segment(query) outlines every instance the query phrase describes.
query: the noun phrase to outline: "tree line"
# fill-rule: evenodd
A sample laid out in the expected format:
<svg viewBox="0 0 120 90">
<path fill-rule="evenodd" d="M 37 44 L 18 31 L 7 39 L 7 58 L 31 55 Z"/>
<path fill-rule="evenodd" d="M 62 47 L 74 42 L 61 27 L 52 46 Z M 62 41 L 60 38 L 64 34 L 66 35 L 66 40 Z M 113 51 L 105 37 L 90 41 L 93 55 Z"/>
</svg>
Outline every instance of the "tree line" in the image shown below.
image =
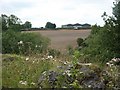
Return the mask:
<svg viewBox="0 0 120 90">
<path fill-rule="evenodd" d="M 8 16 L 4 14 L 1 15 L 2 19 L 2 31 L 7 31 L 9 29 L 16 31 L 17 29 L 17 31 L 21 31 L 21 29 L 28 29 L 32 27 L 32 26 L 31 22 L 27 21 L 23 24 L 22 23 L 22 22 L 17 16 L 13 15 Z"/>
</svg>

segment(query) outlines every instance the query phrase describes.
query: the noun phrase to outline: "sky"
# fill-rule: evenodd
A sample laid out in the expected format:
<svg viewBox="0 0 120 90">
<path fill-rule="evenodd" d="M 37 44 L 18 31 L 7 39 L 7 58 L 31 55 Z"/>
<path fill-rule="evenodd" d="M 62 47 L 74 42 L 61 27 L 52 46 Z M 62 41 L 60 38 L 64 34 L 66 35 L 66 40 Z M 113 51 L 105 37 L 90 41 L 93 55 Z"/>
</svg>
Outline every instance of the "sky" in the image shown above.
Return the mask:
<svg viewBox="0 0 120 90">
<path fill-rule="evenodd" d="M 105 11 L 108 15 L 112 15 L 112 11 L 113 3 L 115 0 L 0 0 L 0 14 L 5 14 L 9 16 L 9 15 L 13 14 L 22 20 L 23 24 L 25 21 L 29 21 L 32 23 L 32 27 L 44 27 L 47 21 L 48 22 L 56 23 L 57 27 L 61 27 L 61 25 L 70 24 L 80 23 L 81 24 L 88 23 L 92 25 L 96 24 L 101 26 L 105 23 L 104 22 L 101 16 Z"/>
</svg>

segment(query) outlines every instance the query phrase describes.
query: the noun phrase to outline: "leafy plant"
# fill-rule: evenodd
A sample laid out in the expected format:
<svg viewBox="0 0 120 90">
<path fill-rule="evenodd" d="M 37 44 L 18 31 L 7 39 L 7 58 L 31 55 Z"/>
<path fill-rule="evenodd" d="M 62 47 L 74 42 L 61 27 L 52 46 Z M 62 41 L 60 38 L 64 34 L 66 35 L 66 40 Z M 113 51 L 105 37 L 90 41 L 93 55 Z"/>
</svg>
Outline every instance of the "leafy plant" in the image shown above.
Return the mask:
<svg viewBox="0 0 120 90">
<path fill-rule="evenodd" d="M 3 42 L 2 45 L 3 46 L 2 49 L 2 53 L 11 53 L 22 54 L 26 55 L 32 53 L 42 53 L 46 51 L 49 41 L 49 39 L 44 37 L 39 34 L 39 35 L 32 33 L 25 33 L 15 32 L 11 30 L 7 30 L 9 31 L 3 32 L 2 37 Z"/>
</svg>

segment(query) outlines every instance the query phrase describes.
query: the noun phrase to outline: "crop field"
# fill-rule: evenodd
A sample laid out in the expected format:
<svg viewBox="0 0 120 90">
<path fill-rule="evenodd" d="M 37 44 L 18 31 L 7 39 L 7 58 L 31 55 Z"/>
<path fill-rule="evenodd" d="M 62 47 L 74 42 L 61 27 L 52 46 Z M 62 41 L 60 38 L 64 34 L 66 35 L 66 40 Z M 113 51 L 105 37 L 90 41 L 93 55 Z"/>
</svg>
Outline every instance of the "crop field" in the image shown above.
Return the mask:
<svg viewBox="0 0 120 90">
<path fill-rule="evenodd" d="M 77 45 L 76 41 L 78 37 L 79 38 L 83 38 L 84 39 L 89 36 L 91 30 L 90 29 L 88 30 L 67 30 L 63 29 L 65 30 L 47 30 L 33 31 L 26 31 L 29 32 L 40 33 L 42 35 L 46 37 L 50 38 L 51 42 L 51 44 L 49 46 L 52 48 L 59 50 L 63 52 L 65 52 L 68 46 L 76 47 Z"/>
</svg>

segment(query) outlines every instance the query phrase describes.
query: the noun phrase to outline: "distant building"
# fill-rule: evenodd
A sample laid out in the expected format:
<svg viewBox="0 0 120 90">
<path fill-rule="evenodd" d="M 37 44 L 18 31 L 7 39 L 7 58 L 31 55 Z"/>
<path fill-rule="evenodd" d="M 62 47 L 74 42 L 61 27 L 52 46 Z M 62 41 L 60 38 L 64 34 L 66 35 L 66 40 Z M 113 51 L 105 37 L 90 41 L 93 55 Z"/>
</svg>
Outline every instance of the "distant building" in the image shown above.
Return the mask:
<svg viewBox="0 0 120 90">
<path fill-rule="evenodd" d="M 91 28 L 91 25 L 86 23 L 87 24 L 83 24 L 75 23 L 77 24 L 72 24 L 62 25 L 62 28 L 67 29 L 86 29 Z"/>
<path fill-rule="evenodd" d="M 83 29 L 87 29 L 91 28 L 91 25 L 86 23 L 87 24 L 83 24 L 82 27 Z"/>
</svg>

